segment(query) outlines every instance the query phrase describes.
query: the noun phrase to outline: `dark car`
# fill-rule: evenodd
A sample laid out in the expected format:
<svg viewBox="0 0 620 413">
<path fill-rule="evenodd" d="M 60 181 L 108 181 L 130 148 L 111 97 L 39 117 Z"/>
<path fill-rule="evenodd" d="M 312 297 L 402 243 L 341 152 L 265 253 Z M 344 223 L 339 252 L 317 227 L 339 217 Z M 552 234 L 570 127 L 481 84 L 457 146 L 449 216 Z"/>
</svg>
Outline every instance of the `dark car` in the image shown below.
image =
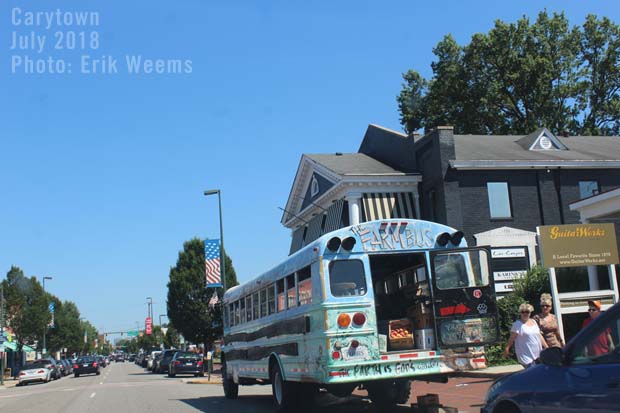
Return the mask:
<svg viewBox="0 0 620 413">
<path fill-rule="evenodd" d="M 65 359 L 61 359 L 61 360 L 57 362 L 61 368 L 61 369 L 63 376 L 66 376 L 72 373 L 72 367 L 71 363 L 67 360 Z"/>
<path fill-rule="evenodd" d="M 100 366 L 95 356 L 83 356 L 78 359 L 73 367 L 74 373 L 74 377 L 78 377 L 82 374 L 93 374 L 100 375 Z"/>
<path fill-rule="evenodd" d="M 499 379 L 489 388 L 481 412 L 490 413 L 587 412 L 618 412 L 620 407 L 620 303 L 613 305 L 608 311 L 603 312 L 581 331 L 562 349 L 556 347 L 548 348 L 542 352 L 536 364 L 524 370 Z"/>
<path fill-rule="evenodd" d="M 100 366 L 104 368 L 107 366 L 107 361 L 105 357 L 103 356 L 96 356 L 97 360 Z"/>
<path fill-rule="evenodd" d="M 204 367 L 202 357 L 198 354 L 189 352 L 177 351 L 171 360 L 169 367 L 168 376 L 170 377 L 174 377 L 178 374 L 192 374 L 195 376 L 204 376 Z"/>
<path fill-rule="evenodd" d="M 173 357 L 179 350 L 173 349 L 164 350 L 157 358 L 154 370 L 157 373 L 167 373 L 169 370 L 169 365 Z"/>
</svg>

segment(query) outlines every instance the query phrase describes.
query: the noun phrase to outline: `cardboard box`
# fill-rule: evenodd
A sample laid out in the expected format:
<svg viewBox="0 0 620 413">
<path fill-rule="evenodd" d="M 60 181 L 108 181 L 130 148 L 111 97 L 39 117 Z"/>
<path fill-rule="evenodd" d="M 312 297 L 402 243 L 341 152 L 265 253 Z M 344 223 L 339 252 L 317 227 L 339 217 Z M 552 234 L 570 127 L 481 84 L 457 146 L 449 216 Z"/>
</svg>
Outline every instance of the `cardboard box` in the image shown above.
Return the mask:
<svg viewBox="0 0 620 413">
<path fill-rule="evenodd" d="M 414 323 L 414 327 L 416 330 L 421 329 L 434 328 L 433 317 L 431 314 L 419 314 L 413 318 Z"/>
<path fill-rule="evenodd" d="M 414 348 L 413 329 L 412 323 L 410 319 L 401 319 L 397 320 L 389 320 L 388 345 L 388 351 L 405 350 Z"/>
<path fill-rule="evenodd" d="M 429 328 L 430 329 L 425 329 L 415 330 L 414 335 L 415 333 L 415 343 L 416 349 L 422 349 L 429 350 L 435 348 L 435 337 L 433 329 Z"/>
</svg>

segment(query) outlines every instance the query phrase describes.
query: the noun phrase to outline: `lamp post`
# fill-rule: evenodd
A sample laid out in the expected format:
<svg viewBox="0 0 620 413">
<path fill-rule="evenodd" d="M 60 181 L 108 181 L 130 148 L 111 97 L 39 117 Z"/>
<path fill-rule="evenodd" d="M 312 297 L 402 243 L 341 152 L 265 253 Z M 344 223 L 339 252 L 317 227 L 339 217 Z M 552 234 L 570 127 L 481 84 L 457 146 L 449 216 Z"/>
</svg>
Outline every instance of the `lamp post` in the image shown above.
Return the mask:
<svg viewBox="0 0 620 413">
<path fill-rule="evenodd" d="M 145 298 L 149 301 L 147 303 L 148 307 L 147 312 L 147 316 L 151 318 L 152 321 L 152 301 L 153 301 L 152 297 L 147 297 Z"/>
<path fill-rule="evenodd" d="M 87 350 L 87 331 L 85 326 L 84 329 L 84 344 L 83 349 L 86 350 Z M 78 319 L 81 325 L 84 319 L 85 320 L 87 319 L 83 317 L 82 317 Z M 84 351 L 83 352 L 84 354 Z"/>
<path fill-rule="evenodd" d="M 42 358 L 46 353 L 46 337 L 47 323 L 44 328 L 43 339 Z M 43 289 L 45 293 L 45 281 L 48 280 L 52 280 L 52 277 L 46 276 L 44 276 L 43 279 Z"/>
<path fill-rule="evenodd" d="M 218 196 L 219 215 L 220 233 L 220 258 L 221 266 L 222 270 L 221 275 L 223 289 L 224 293 L 226 291 L 225 268 L 224 244 L 223 231 L 222 209 L 221 202 L 221 192 L 218 188 L 214 190 L 207 190 L 203 192 L 205 196 L 213 195 L 217 194 Z"/>
</svg>

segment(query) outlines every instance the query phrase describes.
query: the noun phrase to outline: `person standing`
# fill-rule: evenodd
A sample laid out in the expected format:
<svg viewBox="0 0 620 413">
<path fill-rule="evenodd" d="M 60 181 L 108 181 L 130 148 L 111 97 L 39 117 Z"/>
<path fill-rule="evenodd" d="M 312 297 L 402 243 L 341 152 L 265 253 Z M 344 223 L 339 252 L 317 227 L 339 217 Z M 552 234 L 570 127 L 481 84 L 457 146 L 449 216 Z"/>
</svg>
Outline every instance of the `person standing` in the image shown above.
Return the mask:
<svg viewBox="0 0 620 413">
<path fill-rule="evenodd" d="M 597 356 L 606 354 L 615 349 L 611 334 L 611 329 L 608 328 L 592 341 L 588 344 L 587 348 L 588 356 Z M 600 315 L 601 311 L 601 302 L 598 300 L 588 300 L 588 307 L 589 317 L 584 320 L 582 325 L 582 329 L 589 325 L 594 319 Z"/>
<path fill-rule="evenodd" d="M 530 316 L 533 311 L 533 307 L 527 303 L 522 303 L 519 307 L 520 319 L 515 321 L 511 328 L 511 334 L 504 351 L 504 357 L 508 357 L 511 346 L 515 343 L 515 352 L 519 363 L 526 368 L 530 366 L 539 356 L 542 349 L 548 347 L 542 336 L 538 325 Z"/>
<path fill-rule="evenodd" d="M 541 313 L 535 316 L 534 319 L 537 323 L 544 339 L 548 347 L 563 347 L 564 343 L 561 336 L 556 316 L 551 313 L 552 305 L 552 298 L 550 294 L 545 293 L 541 295 L 540 300 Z"/>
</svg>

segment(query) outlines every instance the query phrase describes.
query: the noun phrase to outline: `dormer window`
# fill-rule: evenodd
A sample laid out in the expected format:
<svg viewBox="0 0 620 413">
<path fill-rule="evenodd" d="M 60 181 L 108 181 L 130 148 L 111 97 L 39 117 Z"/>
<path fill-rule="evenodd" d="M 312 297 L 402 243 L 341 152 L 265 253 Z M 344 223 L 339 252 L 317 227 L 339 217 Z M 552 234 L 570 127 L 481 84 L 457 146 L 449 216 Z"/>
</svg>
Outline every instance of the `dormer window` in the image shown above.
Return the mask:
<svg viewBox="0 0 620 413">
<path fill-rule="evenodd" d="M 520 139 L 516 142 L 526 150 L 535 151 L 562 150 L 568 150 L 564 143 L 546 128 L 543 127 L 532 133 Z"/>
</svg>

